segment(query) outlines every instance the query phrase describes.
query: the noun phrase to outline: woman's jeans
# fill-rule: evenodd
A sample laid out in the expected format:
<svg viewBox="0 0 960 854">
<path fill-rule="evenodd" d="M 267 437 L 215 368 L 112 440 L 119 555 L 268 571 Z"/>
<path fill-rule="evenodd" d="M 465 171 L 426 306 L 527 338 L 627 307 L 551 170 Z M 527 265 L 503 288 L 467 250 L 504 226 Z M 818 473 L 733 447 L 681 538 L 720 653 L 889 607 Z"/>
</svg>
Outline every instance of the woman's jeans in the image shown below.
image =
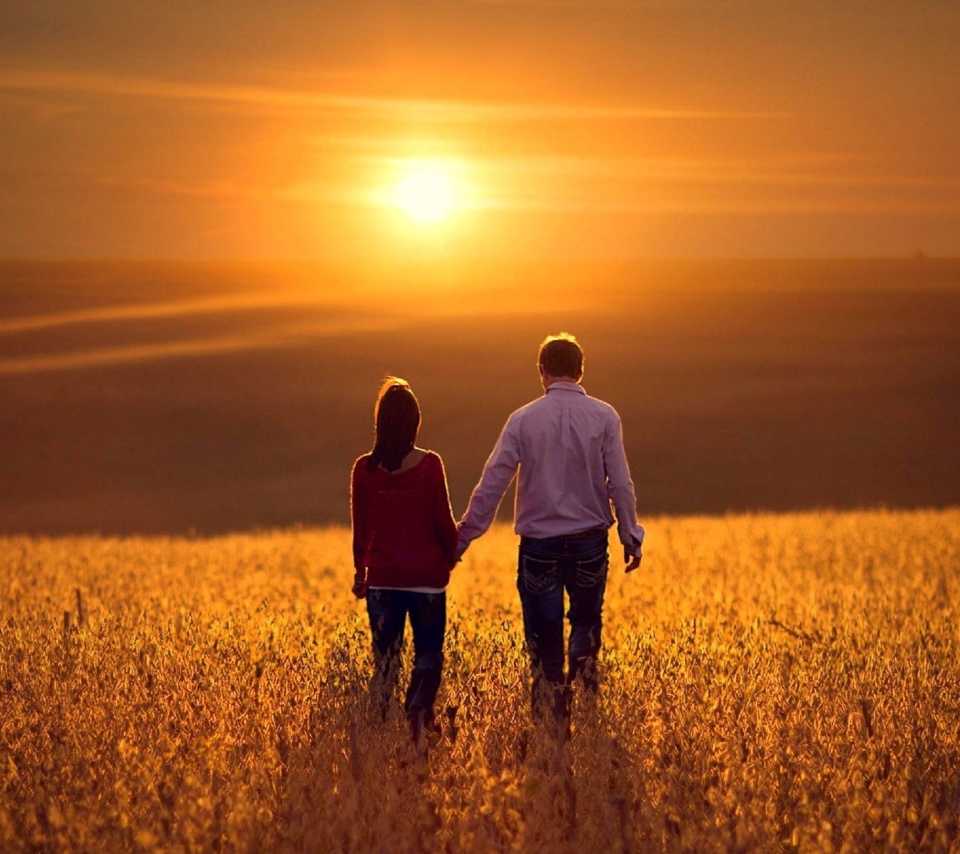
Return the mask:
<svg viewBox="0 0 960 854">
<path fill-rule="evenodd" d="M 440 683 L 444 658 L 442 650 L 444 640 L 446 619 L 446 593 L 424 593 L 401 590 L 372 589 L 367 592 L 366 600 L 372 635 L 375 666 L 374 683 L 374 696 L 382 715 L 386 715 L 387 708 L 397 686 L 399 675 L 399 655 L 403 645 L 406 619 L 409 615 L 414 641 L 414 662 L 411 681 L 406 694 L 404 709 L 408 716 L 422 714 L 428 721 L 433 719 L 433 707 Z"/>
<path fill-rule="evenodd" d="M 608 538 L 605 529 L 578 534 L 541 539 L 521 537 L 518 562 L 518 587 L 523 613 L 525 637 L 532 668 L 532 701 L 535 715 L 541 717 L 547 712 L 560 722 L 569 716 L 570 688 L 579 679 L 585 690 L 595 695 L 598 689 L 597 658 L 600 649 L 602 621 L 601 615 L 608 568 Z M 569 598 L 570 633 L 566 677 L 564 673 L 564 591 Z"/>
</svg>

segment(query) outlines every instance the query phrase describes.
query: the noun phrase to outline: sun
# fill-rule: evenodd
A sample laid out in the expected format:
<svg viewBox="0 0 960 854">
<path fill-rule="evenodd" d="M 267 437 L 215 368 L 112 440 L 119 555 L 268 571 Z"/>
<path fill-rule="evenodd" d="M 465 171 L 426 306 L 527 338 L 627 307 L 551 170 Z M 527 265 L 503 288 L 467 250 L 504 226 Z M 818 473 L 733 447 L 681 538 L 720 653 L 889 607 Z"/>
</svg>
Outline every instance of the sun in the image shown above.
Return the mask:
<svg viewBox="0 0 960 854">
<path fill-rule="evenodd" d="M 397 207 L 411 218 L 425 224 L 437 223 L 446 219 L 453 213 L 457 205 L 457 187 L 449 169 L 439 162 L 417 162 L 409 165 L 404 174 L 395 187 L 394 202 Z"/>
</svg>

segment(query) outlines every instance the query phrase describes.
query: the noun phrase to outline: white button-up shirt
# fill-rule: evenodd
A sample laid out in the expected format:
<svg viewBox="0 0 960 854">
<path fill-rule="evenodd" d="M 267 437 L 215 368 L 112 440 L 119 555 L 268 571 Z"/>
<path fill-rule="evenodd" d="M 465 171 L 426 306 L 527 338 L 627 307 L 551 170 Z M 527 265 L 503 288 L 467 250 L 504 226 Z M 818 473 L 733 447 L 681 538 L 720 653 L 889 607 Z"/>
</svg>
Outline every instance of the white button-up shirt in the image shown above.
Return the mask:
<svg viewBox="0 0 960 854">
<path fill-rule="evenodd" d="M 640 554 L 645 529 L 637 522 L 635 494 L 623 445 L 621 421 L 613 406 L 587 395 L 578 382 L 552 382 L 544 395 L 511 414 L 472 494 L 465 514 L 458 527 L 460 553 L 491 526 L 504 493 L 519 470 L 515 510 L 515 533 L 539 539 L 610 527 L 614 520 L 611 505 L 615 508 L 619 540 L 633 554 Z"/>
</svg>

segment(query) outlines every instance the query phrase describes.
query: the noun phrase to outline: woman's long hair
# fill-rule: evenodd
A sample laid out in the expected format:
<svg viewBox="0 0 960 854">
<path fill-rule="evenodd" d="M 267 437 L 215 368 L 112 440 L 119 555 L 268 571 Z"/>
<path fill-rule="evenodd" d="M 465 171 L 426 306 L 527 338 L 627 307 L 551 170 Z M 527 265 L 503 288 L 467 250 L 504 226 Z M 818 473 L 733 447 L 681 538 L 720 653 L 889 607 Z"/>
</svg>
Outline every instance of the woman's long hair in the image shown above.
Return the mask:
<svg viewBox="0 0 960 854">
<path fill-rule="evenodd" d="M 368 469 L 373 470 L 379 466 L 389 472 L 399 469 L 403 459 L 414 447 L 420 424 L 420 408 L 416 397 L 406 381 L 397 377 L 387 377 L 380 390 L 374 411 L 375 431 L 374 446 L 367 462 Z"/>
</svg>

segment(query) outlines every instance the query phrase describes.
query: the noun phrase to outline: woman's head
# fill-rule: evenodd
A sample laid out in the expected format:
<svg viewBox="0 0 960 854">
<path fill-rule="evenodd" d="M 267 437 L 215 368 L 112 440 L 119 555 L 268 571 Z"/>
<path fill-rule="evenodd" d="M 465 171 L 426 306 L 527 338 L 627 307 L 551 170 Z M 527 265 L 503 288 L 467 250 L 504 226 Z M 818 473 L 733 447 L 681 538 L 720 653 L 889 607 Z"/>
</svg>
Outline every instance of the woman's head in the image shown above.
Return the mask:
<svg viewBox="0 0 960 854">
<path fill-rule="evenodd" d="M 394 471 L 400 467 L 403 459 L 414 447 L 420 424 L 420 408 L 416 397 L 406 381 L 397 377 L 387 377 L 380 389 L 374 412 L 375 432 L 374 447 L 367 465 L 372 469 L 379 466 L 388 471 Z"/>
</svg>

